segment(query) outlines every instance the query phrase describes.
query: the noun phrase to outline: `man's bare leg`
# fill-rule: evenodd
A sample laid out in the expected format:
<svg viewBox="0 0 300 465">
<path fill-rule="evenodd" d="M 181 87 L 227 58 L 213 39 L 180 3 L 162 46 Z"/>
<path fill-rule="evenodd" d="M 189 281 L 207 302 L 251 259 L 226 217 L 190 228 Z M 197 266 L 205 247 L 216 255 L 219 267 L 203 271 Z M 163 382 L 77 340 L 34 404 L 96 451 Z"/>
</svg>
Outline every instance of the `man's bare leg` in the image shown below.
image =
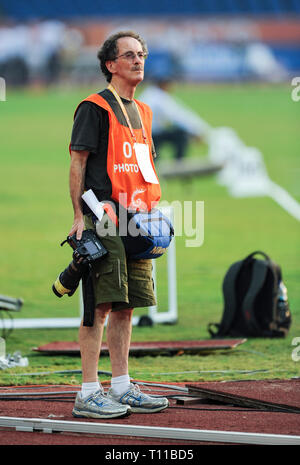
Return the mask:
<svg viewBox="0 0 300 465">
<path fill-rule="evenodd" d="M 112 370 L 112 377 L 117 377 L 123 375 L 128 374 L 128 360 L 131 337 L 132 329 L 132 320 L 133 308 L 130 309 L 126 309 L 110 313 L 107 326 L 107 342 L 109 350 Z"/>
<path fill-rule="evenodd" d="M 132 412 L 141 413 L 149 413 L 158 412 L 168 407 L 169 403 L 167 398 L 162 397 L 158 398 L 150 396 L 141 392 L 138 387 L 131 383 L 128 371 L 128 358 L 131 338 L 132 322 L 132 317 L 133 309 L 119 311 L 110 313 L 109 317 L 107 337 L 110 353 L 112 369 L 111 389 L 109 391 L 108 396 L 117 402 L 124 406 L 129 405 Z"/>
<path fill-rule="evenodd" d="M 130 386 L 130 382 L 128 362 L 130 344 L 132 329 L 132 319 L 133 309 L 126 309 L 110 313 L 107 328 L 107 341 L 110 353 L 110 357 L 112 369 L 111 387 L 114 393 L 119 395 L 128 390 Z"/>
<path fill-rule="evenodd" d="M 106 318 L 111 308 L 111 303 L 105 303 L 95 307 L 94 324 L 92 327 L 83 326 L 82 322 L 79 331 L 79 342 L 81 355 L 82 373 L 82 383 L 98 382 L 98 365 L 102 340 L 104 327 Z"/>
<path fill-rule="evenodd" d="M 77 394 L 74 407 L 72 413 L 74 417 L 101 418 L 113 418 L 122 417 L 128 415 L 131 411 L 130 406 L 121 404 L 105 394 L 98 380 L 98 365 L 105 321 L 106 317 L 111 309 L 111 304 L 102 304 L 95 309 L 94 324 L 91 328 L 81 325 L 79 331 L 79 338 L 81 355 L 82 369 L 82 382 L 81 393 Z"/>
</svg>

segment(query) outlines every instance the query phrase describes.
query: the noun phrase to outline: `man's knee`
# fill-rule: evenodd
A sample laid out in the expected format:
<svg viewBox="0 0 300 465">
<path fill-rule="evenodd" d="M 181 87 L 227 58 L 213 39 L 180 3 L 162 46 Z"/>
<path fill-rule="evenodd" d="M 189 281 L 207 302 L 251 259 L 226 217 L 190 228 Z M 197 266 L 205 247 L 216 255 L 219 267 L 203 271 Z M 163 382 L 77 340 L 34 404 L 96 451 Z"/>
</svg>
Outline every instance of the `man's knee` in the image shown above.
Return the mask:
<svg viewBox="0 0 300 465">
<path fill-rule="evenodd" d="M 110 312 L 112 307 L 111 303 L 102 303 L 98 305 L 97 305 L 95 309 L 95 316 L 96 318 L 105 319 Z"/>
<path fill-rule="evenodd" d="M 127 308 L 125 309 L 121 309 L 110 313 L 110 318 L 121 321 L 122 320 L 131 320 L 134 308 Z"/>
</svg>

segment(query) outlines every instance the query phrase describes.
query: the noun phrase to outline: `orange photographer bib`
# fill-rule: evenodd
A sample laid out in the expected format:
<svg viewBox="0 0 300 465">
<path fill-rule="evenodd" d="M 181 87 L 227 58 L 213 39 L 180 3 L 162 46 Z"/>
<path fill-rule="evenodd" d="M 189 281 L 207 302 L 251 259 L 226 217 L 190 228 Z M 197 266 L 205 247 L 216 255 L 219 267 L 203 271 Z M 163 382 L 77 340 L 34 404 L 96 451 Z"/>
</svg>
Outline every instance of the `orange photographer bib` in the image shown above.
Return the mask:
<svg viewBox="0 0 300 465">
<path fill-rule="evenodd" d="M 120 204 L 124 207 L 130 210 L 145 210 L 149 211 L 156 206 L 160 199 L 161 195 L 161 190 L 150 151 L 152 116 L 152 111 L 148 106 L 141 102 L 134 100 L 141 120 L 141 129 L 133 129 L 130 122 L 125 108 L 120 98 L 112 86 L 108 86 L 109 90 L 114 94 L 120 106 L 127 121 L 128 127 L 120 124 L 113 110 L 104 98 L 97 94 L 93 94 L 83 100 L 92 102 L 108 111 L 109 117 L 108 154 L 107 155 L 107 172 L 112 184 L 112 199 Z"/>
</svg>

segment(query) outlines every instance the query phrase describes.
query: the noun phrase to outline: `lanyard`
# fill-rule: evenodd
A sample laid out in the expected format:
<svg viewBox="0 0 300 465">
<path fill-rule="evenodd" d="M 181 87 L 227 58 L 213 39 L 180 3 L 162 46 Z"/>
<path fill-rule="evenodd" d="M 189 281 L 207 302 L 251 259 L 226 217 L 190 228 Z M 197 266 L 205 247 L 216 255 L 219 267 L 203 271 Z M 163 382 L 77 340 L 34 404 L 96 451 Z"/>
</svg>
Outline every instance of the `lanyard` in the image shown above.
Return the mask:
<svg viewBox="0 0 300 465">
<path fill-rule="evenodd" d="M 113 84 L 109 84 L 107 88 L 112 92 L 120 106 L 125 118 L 130 131 L 133 139 L 136 143 L 136 137 L 133 130 L 131 123 L 129 119 L 127 111 L 120 97 L 117 92 L 112 85 Z M 146 131 L 145 130 L 143 123 L 138 106 L 134 100 L 133 100 L 135 104 L 140 119 L 142 130 L 143 136 L 145 144 L 147 143 Z"/>
</svg>

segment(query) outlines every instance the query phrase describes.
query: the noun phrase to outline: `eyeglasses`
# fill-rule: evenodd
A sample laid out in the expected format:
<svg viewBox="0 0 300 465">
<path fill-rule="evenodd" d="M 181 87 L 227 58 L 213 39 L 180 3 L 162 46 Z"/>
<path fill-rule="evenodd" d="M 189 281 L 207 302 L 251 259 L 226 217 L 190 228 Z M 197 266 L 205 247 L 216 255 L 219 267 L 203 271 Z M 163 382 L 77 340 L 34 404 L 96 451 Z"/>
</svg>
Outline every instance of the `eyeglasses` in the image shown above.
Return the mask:
<svg viewBox="0 0 300 465">
<path fill-rule="evenodd" d="M 129 51 L 125 53 L 116 57 L 115 60 L 119 58 L 123 57 L 127 60 L 129 61 L 133 61 L 134 60 L 136 56 L 141 60 L 146 60 L 146 59 L 148 55 L 147 53 L 143 52 L 142 51 L 137 53 L 130 51 Z"/>
</svg>

